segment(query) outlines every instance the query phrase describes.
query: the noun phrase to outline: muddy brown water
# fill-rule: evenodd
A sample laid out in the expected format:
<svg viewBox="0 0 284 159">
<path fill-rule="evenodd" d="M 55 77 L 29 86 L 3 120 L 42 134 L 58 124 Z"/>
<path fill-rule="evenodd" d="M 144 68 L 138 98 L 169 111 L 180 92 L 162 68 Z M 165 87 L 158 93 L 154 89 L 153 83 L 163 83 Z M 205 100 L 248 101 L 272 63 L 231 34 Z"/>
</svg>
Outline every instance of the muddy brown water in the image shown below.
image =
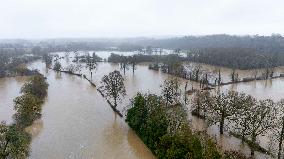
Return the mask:
<svg viewBox="0 0 284 159">
<path fill-rule="evenodd" d="M 43 106 L 42 118 L 36 121 L 32 126 L 27 129 L 33 136 L 31 147 L 30 158 L 40 159 L 45 158 L 99 158 L 144 159 L 155 158 L 151 152 L 121 118 L 115 115 L 112 110 L 98 92 L 87 81 L 82 78 L 62 73 L 57 73 L 51 70 L 47 70 L 41 61 L 37 61 L 28 66 L 31 68 L 37 68 L 46 76 L 49 84 L 48 95 Z M 126 71 L 126 75 L 124 75 L 127 94 L 126 98 L 118 105 L 121 112 L 130 103 L 129 98 L 133 97 L 137 92 L 152 93 L 159 93 L 161 90 L 160 86 L 164 80 L 172 76 L 151 70 L 148 70 L 148 64 L 141 64 L 137 66 L 134 76 L 131 70 Z M 284 89 L 284 79 L 275 79 L 270 81 L 259 81 L 225 86 L 221 89 L 231 89 L 246 92 L 260 99 L 269 98 L 276 100 L 283 98 Z M 26 78 L 19 77 L 15 78 L 6 78 L 0 79 L 0 120 L 6 120 L 9 124 L 12 120 L 13 108 L 13 98 L 19 95 L 19 91 Z M 250 150 L 246 145 L 242 146 L 240 140 L 226 134 L 222 136 L 218 135 L 218 130 L 217 126 L 207 127 L 203 120 L 190 116 L 191 123 L 195 130 L 202 130 L 207 129 L 209 134 L 215 139 L 223 149 L 228 150 L 230 149 L 239 150 L 249 155 Z M 93 82 L 99 86 L 102 76 L 116 69 L 119 70 L 119 65 L 108 63 L 98 63 L 97 70 L 93 73 Z M 256 152 L 256 158 L 266 158 L 267 156 Z M 81 73 L 85 74 L 90 78 L 90 74 L 87 69 L 83 69 Z M 190 81 L 188 88 L 191 88 L 191 84 L 196 89 L 199 85 Z M 61 64 L 65 65 L 72 62 L 63 60 Z M 184 86 L 185 80 L 180 79 Z M 269 141 L 263 140 L 264 145 Z M 226 73 L 229 76 L 230 69 Z"/>
</svg>

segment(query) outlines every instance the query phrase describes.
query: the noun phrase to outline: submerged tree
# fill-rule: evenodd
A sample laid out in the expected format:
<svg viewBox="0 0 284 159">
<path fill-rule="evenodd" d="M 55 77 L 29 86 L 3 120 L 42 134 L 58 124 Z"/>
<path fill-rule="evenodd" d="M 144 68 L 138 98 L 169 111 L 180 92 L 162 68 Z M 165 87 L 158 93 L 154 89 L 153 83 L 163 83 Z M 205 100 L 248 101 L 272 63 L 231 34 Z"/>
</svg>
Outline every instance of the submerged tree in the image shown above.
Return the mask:
<svg viewBox="0 0 284 159">
<path fill-rule="evenodd" d="M 30 78 L 29 81 L 25 83 L 21 89 L 21 93 L 30 94 L 32 94 L 36 96 L 40 99 L 42 99 L 46 96 L 47 96 L 48 83 L 46 81 L 45 77 L 43 75 L 39 74 L 40 75 L 36 75 Z"/>
<path fill-rule="evenodd" d="M 276 124 L 277 114 L 277 110 L 272 100 L 266 99 L 268 100 L 263 100 L 259 101 L 247 110 L 248 111 L 250 112 L 247 117 L 246 122 L 246 128 L 244 134 L 250 138 L 251 146 L 251 156 L 254 156 L 254 152 L 256 149 L 256 145 L 257 145 L 256 141 L 258 136 L 263 135 L 269 130 L 275 128 Z"/>
<path fill-rule="evenodd" d="M 126 70 L 130 69 L 129 68 L 129 65 L 128 58 L 125 56 L 120 57 L 122 58 L 120 64 L 120 66 L 123 71 L 124 75 L 125 75 Z"/>
<path fill-rule="evenodd" d="M 31 125 L 33 121 L 41 116 L 41 112 L 42 106 L 41 107 L 42 102 L 39 98 L 34 95 L 30 94 L 25 94 L 23 95 L 18 97 L 14 99 L 15 106 L 14 107 L 14 108 L 16 112 L 14 115 L 14 119 L 15 119 L 17 125 L 21 127 L 25 127 Z"/>
<path fill-rule="evenodd" d="M 221 84 L 222 80 L 221 76 L 221 72 L 219 68 L 218 73 L 218 80 L 217 81 L 219 86 Z"/>
<path fill-rule="evenodd" d="M 48 66 L 52 64 L 52 56 L 49 54 L 44 54 L 43 57 L 43 61 L 45 62 L 46 66 Z"/>
<path fill-rule="evenodd" d="M 241 98 L 238 93 L 233 91 L 229 91 L 228 93 L 222 93 L 219 91 L 217 91 L 216 95 L 213 95 L 212 99 L 212 103 L 210 104 L 209 111 L 210 114 L 207 119 L 208 120 L 210 124 L 214 124 L 219 123 L 219 130 L 220 134 L 223 134 L 224 130 L 225 123 L 226 121 L 230 121 L 230 119 L 237 111 L 237 110 L 240 106 L 240 98 Z"/>
<path fill-rule="evenodd" d="M 58 72 L 61 71 L 62 67 L 60 62 L 56 61 L 54 65 L 53 69 Z"/>
<path fill-rule="evenodd" d="M 232 82 L 236 82 L 239 81 L 238 72 L 237 74 L 236 69 L 233 69 L 230 75 L 231 79 Z"/>
<path fill-rule="evenodd" d="M 177 78 L 172 79 L 166 80 L 165 80 L 162 86 L 162 95 L 165 100 L 166 104 L 167 107 L 170 103 L 171 105 L 173 104 L 177 104 L 179 101 L 180 94 L 181 92 L 180 87 L 180 83 Z"/>
<path fill-rule="evenodd" d="M 135 73 L 137 63 L 137 59 L 135 55 L 132 56 L 128 58 L 130 58 L 129 62 L 132 68 L 132 71 L 134 75 L 134 71 Z"/>
<path fill-rule="evenodd" d="M 29 146 L 31 139 L 31 138 L 28 133 L 18 128 L 14 125 L 9 126 L 5 124 L 7 123 L 1 122 L 0 127 L 0 158 L 2 159 L 19 158 L 27 158 L 29 153 Z"/>
<path fill-rule="evenodd" d="M 115 70 L 102 78 L 101 85 L 98 89 L 103 95 L 107 100 L 112 100 L 113 103 L 111 103 L 113 108 L 116 109 L 117 106 L 117 102 L 123 97 L 126 95 L 126 92 L 124 84 L 124 80 L 122 76 L 119 71 Z"/>
<path fill-rule="evenodd" d="M 201 72 L 202 66 L 200 65 L 195 66 L 192 70 L 192 80 L 196 81 L 197 82 L 201 79 L 199 79 Z"/>
<path fill-rule="evenodd" d="M 79 72 L 79 74 L 80 74 L 83 67 L 80 63 L 78 63 L 75 68 L 75 71 Z"/>
<path fill-rule="evenodd" d="M 92 79 L 93 70 L 97 69 L 96 68 L 96 64 L 97 66 L 96 59 L 95 61 L 93 56 L 93 59 L 90 58 L 89 53 L 86 59 L 86 69 L 87 67 L 90 73 Z M 95 57 L 96 56 L 95 53 L 93 53 L 94 55 Z"/>
<path fill-rule="evenodd" d="M 233 127 L 233 131 L 235 131 L 235 133 L 239 134 L 241 138 L 242 142 L 245 142 L 245 139 L 247 131 L 249 124 L 250 112 L 255 104 L 256 104 L 257 100 L 251 96 L 249 95 L 241 94 L 240 102 L 239 107 L 236 113 L 233 117 L 234 123 Z"/>
<path fill-rule="evenodd" d="M 198 117 L 202 118 L 206 118 L 208 109 L 212 106 L 211 105 L 212 99 L 209 91 L 200 91 L 198 89 L 194 95 L 192 102 L 191 108 L 192 114 Z"/>
</svg>

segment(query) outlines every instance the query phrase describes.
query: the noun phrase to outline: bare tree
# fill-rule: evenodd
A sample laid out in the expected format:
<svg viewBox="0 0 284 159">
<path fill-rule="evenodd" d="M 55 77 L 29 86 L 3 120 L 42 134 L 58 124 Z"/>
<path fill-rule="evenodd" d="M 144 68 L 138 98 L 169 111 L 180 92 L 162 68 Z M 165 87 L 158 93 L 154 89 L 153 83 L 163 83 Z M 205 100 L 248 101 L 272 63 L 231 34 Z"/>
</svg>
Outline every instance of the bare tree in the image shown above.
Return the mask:
<svg viewBox="0 0 284 159">
<path fill-rule="evenodd" d="M 69 72 L 72 73 L 74 73 L 76 72 L 76 66 L 73 64 L 68 65 L 65 69 Z"/>
<path fill-rule="evenodd" d="M 252 72 L 254 79 L 257 79 L 258 74 L 259 70 L 258 69 L 254 69 Z"/>
<path fill-rule="evenodd" d="M 133 75 L 134 73 L 134 72 L 136 69 L 137 61 L 137 59 L 134 54 L 133 56 L 128 58 L 130 58 L 130 66 L 131 64 Z"/>
<path fill-rule="evenodd" d="M 206 118 L 209 122 L 209 124 L 214 124 L 219 123 L 219 130 L 220 134 L 223 134 L 224 130 L 225 123 L 226 121 L 230 121 L 234 114 L 236 113 L 240 103 L 239 100 L 240 102 L 239 94 L 236 92 L 232 91 L 226 92 L 228 93 L 223 93 L 219 91 L 217 91 L 216 95 L 213 95 L 211 104 L 209 108 L 209 112 L 207 113 L 211 114 Z"/>
<path fill-rule="evenodd" d="M 221 76 L 221 72 L 219 68 L 218 73 L 218 80 L 217 81 L 219 86 L 221 84 L 222 80 Z"/>
<path fill-rule="evenodd" d="M 96 67 L 97 64 L 95 60 L 90 58 L 90 57 L 89 53 L 88 56 L 86 58 L 86 68 L 89 70 L 91 77 L 92 80 L 93 71 L 94 69 L 95 71 Z"/>
<path fill-rule="evenodd" d="M 162 86 L 162 94 L 166 102 L 166 106 L 168 106 L 170 104 L 175 104 L 179 102 L 180 92 L 181 92 L 180 89 L 180 83 L 177 78 L 172 79 L 166 80 L 165 80 L 163 85 Z"/>
<path fill-rule="evenodd" d="M 78 72 L 80 73 L 78 74 L 80 74 L 83 67 L 79 62 L 75 67 L 75 71 Z"/>
<path fill-rule="evenodd" d="M 128 58 L 126 56 L 122 56 L 122 59 L 120 63 L 120 66 L 124 73 L 125 76 L 126 69 L 127 71 L 129 69 L 129 65 Z"/>
<path fill-rule="evenodd" d="M 256 148 L 257 143 L 256 142 L 258 136 L 263 135 L 269 130 L 276 128 L 277 110 L 273 101 L 269 99 L 266 100 L 261 100 L 257 102 L 248 109 L 249 113 L 246 119 L 246 128 L 244 134 L 250 138 L 251 146 L 251 156 L 254 156 L 254 152 Z"/>
<path fill-rule="evenodd" d="M 192 70 L 192 75 L 191 73 L 192 77 L 192 80 L 197 81 L 195 82 L 199 81 L 199 79 L 201 72 L 202 66 L 200 65 L 195 66 Z"/>
<path fill-rule="evenodd" d="M 234 82 L 235 82 L 239 81 L 238 72 L 237 74 L 236 69 L 233 69 L 230 76 L 231 76 L 231 81 Z"/>
</svg>

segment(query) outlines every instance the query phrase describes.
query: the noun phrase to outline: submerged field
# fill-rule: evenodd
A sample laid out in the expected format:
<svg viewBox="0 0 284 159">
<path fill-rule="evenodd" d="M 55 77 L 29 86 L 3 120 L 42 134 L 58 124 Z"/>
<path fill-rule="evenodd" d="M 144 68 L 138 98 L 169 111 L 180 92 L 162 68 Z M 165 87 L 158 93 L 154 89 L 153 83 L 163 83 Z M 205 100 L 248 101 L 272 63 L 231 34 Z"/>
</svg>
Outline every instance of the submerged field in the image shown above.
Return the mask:
<svg viewBox="0 0 284 159">
<path fill-rule="evenodd" d="M 128 126 L 124 121 L 114 114 L 110 108 L 94 87 L 80 77 L 73 76 L 62 73 L 57 73 L 46 68 L 44 62 L 37 61 L 30 64 L 29 68 L 37 69 L 46 76 L 49 84 L 48 96 L 43 106 L 42 118 L 34 123 L 29 130 L 33 137 L 30 158 L 41 158 L 44 156 L 48 158 L 146 158 L 155 158 L 151 152 Z M 129 69 L 124 76 L 127 95 L 119 105 L 118 109 L 125 113 L 125 107 L 129 104 L 129 100 L 138 92 L 148 93 L 148 92 L 160 94 L 162 81 L 172 76 L 157 71 L 149 70 L 147 64 L 138 64 L 134 74 Z M 222 90 L 229 89 L 247 93 L 259 99 L 271 98 L 276 101 L 280 100 L 284 91 L 284 80 L 283 78 L 268 80 L 222 86 Z M 13 105 L 12 99 L 18 95 L 22 82 L 23 78 L 5 78 L 0 80 L 0 91 L 1 97 L 0 109 L 4 112 L 1 116 L 1 120 L 12 121 Z M 216 139 L 220 146 L 224 149 L 229 149 L 240 150 L 246 154 L 249 154 L 249 147 L 245 146 L 240 146 L 240 140 L 225 134 L 220 136 L 215 125 L 207 129 L 212 137 Z M 106 62 L 99 62 L 91 80 L 98 86 L 102 77 L 112 71 L 120 69 L 119 65 Z M 189 116 L 193 129 L 199 130 L 206 129 L 206 125 L 204 121 L 195 117 Z M 231 69 L 222 68 L 222 74 L 225 80 L 229 78 Z M 73 61 L 69 59 L 60 59 L 61 65 L 66 66 Z M 84 66 L 81 72 L 90 78 L 90 73 Z M 189 82 L 190 87 L 198 88 L 200 84 L 193 82 Z M 251 72 L 238 70 L 240 75 L 245 76 Z M 268 140 L 265 139 L 260 141 L 264 147 L 268 145 Z M 209 70 L 216 70 L 216 67 L 205 65 L 203 66 Z M 97 55 L 106 58 L 106 52 L 97 52 Z M 256 153 L 256 157 L 264 157 L 264 154 Z M 276 72 L 281 73 L 283 69 L 279 68 Z M 186 80 L 180 79 L 184 85 Z M 64 56 L 62 52 L 59 56 Z"/>
</svg>

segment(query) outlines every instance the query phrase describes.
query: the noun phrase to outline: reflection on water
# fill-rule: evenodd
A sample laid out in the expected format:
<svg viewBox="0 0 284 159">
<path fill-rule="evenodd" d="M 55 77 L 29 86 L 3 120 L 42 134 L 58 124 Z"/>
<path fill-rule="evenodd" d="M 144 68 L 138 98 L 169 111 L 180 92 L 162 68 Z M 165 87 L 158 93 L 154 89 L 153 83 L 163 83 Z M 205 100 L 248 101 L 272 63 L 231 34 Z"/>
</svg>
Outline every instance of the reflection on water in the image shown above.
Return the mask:
<svg viewBox="0 0 284 159">
<path fill-rule="evenodd" d="M 31 133 L 32 138 L 36 138 L 41 132 L 41 131 L 43 128 L 43 121 L 40 119 L 36 120 L 35 120 L 33 124 L 30 126 L 25 128 L 25 131 L 29 133 L 30 135 Z"/>
</svg>

